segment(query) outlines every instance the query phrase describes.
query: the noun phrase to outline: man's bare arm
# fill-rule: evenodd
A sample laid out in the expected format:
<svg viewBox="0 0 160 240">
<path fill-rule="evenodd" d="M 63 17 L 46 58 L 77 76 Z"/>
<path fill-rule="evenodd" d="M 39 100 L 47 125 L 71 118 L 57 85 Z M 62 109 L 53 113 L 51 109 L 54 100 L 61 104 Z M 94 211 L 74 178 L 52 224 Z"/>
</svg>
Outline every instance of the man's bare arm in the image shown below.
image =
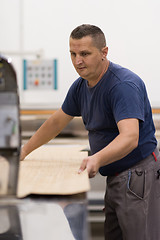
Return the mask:
<svg viewBox="0 0 160 240">
<path fill-rule="evenodd" d="M 21 150 L 21 160 L 22 160 L 30 153 L 34 150 L 46 143 L 57 136 L 61 131 L 73 118 L 73 117 L 68 115 L 64 113 L 62 109 L 60 109 L 53 113 L 49 119 L 45 121 L 42 125 L 30 139 L 23 147 Z"/>
</svg>

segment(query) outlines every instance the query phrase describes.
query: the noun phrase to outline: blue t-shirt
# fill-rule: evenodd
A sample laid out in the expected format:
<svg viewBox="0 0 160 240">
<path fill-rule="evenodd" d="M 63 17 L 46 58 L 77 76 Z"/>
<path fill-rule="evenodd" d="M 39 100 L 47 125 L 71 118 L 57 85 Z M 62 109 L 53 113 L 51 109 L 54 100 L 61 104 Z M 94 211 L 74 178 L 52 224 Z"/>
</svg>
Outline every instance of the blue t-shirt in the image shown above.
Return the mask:
<svg viewBox="0 0 160 240">
<path fill-rule="evenodd" d="M 102 175 L 107 176 L 121 172 L 129 168 L 152 153 L 156 147 L 157 143 L 155 136 L 155 129 L 153 121 L 151 108 L 144 83 L 137 75 L 129 70 L 111 62 L 110 63 L 109 68 L 100 81 L 92 88 L 89 87 L 86 80 L 80 77 L 72 84 L 62 105 L 62 110 L 67 114 L 73 116 L 82 116 L 85 127 L 88 131 L 91 153 L 93 154 L 99 151 L 108 145 L 119 133 L 117 124 L 121 119 L 134 118 L 139 119 L 139 140 L 138 147 L 125 157 L 117 161 L 102 167 L 99 170 Z"/>
</svg>

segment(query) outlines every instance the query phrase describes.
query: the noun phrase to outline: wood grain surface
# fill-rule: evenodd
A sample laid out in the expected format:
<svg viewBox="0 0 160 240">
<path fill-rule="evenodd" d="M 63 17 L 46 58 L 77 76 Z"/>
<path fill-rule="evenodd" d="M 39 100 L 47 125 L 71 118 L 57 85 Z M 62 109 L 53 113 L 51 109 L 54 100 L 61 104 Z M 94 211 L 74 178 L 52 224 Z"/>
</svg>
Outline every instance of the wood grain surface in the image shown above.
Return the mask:
<svg viewBox="0 0 160 240">
<path fill-rule="evenodd" d="M 67 146 L 44 146 L 37 149 L 27 156 L 25 160 L 20 162 L 19 178 L 17 196 L 20 198 L 24 197 L 30 194 L 43 194 L 52 195 L 56 194 L 65 195 L 75 194 L 88 191 L 90 188 L 89 182 L 88 175 L 86 170 L 80 174 L 78 174 L 78 170 L 83 159 L 88 155 L 87 152 L 81 151 L 83 147 Z"/>
<path fill-rule="evenodd" d="M 8 187 L 9 173 L 9 162 L 4 157 L 0 156 L 0 195 L 4 195 L 7 194 Z"/>
</svg>

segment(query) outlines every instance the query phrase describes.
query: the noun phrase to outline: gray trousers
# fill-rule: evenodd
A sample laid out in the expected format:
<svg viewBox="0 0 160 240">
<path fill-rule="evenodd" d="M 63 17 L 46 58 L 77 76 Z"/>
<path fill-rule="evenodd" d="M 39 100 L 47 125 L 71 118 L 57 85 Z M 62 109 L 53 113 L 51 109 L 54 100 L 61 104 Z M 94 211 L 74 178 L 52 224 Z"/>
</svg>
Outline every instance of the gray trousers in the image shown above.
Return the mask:
<svg viewBox="0 0 160 240">
<path fill-rule="evenodd" d="M 104 227 L 105 235 L 105 240 L 160 240 L 160 155 L 158 149 L 155 149 L 156 158 L 152 155 L 148 156 L 148 157 L 137 164 L 133 167 L 121 173 L 117 176 L 107 177 L 107 184 L 105 198 L 105 212 L 106 218 Z"/>
</svg>

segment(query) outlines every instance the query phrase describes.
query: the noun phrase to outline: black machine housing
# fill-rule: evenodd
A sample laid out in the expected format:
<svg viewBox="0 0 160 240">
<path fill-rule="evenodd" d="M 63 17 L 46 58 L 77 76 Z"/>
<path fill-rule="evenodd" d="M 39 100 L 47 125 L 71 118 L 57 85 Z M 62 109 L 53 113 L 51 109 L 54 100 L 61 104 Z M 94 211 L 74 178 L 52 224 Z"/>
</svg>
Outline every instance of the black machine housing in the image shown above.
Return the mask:
<svg viewBox="0 0 160 240">
<path fill-rule="evenodd" d="M 0 174 L 0 196 L 16 195 L 17 187 L 18 176 L 19 160 L 21 143 L 20 124 L 20 120 L 19 99 L 17 82 L 16 73 L 10 61 L 0 55 L 0 163 L 3 168 L 3 174 Z"/>
</svg>

